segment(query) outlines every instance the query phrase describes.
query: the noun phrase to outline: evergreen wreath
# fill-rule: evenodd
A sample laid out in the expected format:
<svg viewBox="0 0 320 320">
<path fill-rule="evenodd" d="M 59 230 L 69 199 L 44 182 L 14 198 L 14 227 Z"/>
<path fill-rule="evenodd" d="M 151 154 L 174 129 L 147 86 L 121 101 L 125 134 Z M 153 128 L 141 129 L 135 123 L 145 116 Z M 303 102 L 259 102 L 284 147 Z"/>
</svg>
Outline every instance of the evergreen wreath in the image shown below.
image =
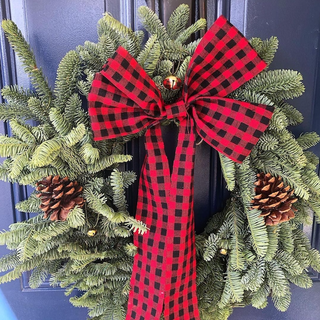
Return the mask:
<svg viewBox="0 0 320 320">
<path fill-rule="evenodd" d="M 133 260 L 136 250 L 131 237 L 133 231 L 145 232 L 147 228 L 128 213 L 125 193 L 136 177 L 135 172 L 119 171 L 119 164 L 130 161 L 132 157 L 123 153 L 123 145 L 134 136 L 115 140 L 94 141 L 87 112 L 82 108 L 94 76 L 120 44 L 134 57 L 158 86 L 165 102 L 174 101 L 182 91 L 165 89 L 163 81 L 176 67 L 176 77 L 183 79 L 191 57 L 200 39 L 186 43 L 192 34 L 205 28 L 206 23 L 203 18 L 186 28 L 189 17 L 189 7 L 181 4 L 172 14 L 165 29 L 155 13 L 146 7 L 139 7 L 140 18 L 151 36 L 143 47 L 144 31 L 134 32 L 106 13 L 98 24 L 99 43 L 87 42 L 66 54 L 59 65 L 54 91 L 50 88 L 27 43 L 15 24 L 10 20 L 3 21 L 2 25 L 8 39 L 30 77 L 34 90 L 30 91 L 16 86 L 2 88 L 2 94 L 8 103 L 0 105 L 0 119 L 9 123 L 13 136 L 0 136 L 0 156 L 6 157 L 0 168 L 0 179 L 37 188 L 28 199 L 17 204 L 17 210 L 38 214 L 29 220 L 12 224 L 10 230 L 0 234 L 0 243 L 13 251 L 0 259 L 0 271 L 9 271 L 0 278 L 0 284 L 21 277 L 22 272 L 32 270 L 30 286 L 35 289 L 50 275 L 51 285 L 64 287 L 67 296 L 75 289 L 82 291 L 82 295 L 69 299 L 74 306 L 89 308 L 89 316 L 93 319 L 124 320 Z M 315 154 L 307 150 L 319 141 L 317 133 L 305 133 L 296 139 L 286 127 L 303 122 L 302 114 L 284 100 L 300 96 L 303 92 L 302 76 L 294 70 L 266 70 L 232 93 L 233 99 L 275 106 L 275 111 L 270 125 L 250 154 L 241 165 L 220 154 L 221 165 L 226 183 L 231 195 L 223 211 L 213 215 L 203 233 L 196 235 L 197 261 L 197 291 L 201 319 L 227 319 L 234 307 L 252 304 L 256 308 L 265 308 L 270 295 L 277 310 L 285 311 L 290 305 L 290 282 L 306 289 L 313 284 L 305 269 L 311 267 L 320 273 L 320 253 L 312 248 L 308 239 L 300 228 L 301 224 L 310 223 L 310 208 L 320 221 L 320 181 L 315 171 L 319 161 Z M 275 37 L 263 41 L 257 37 L 250 40 L 251 44 L 268 65 L 272 62 L 279 43 Z"/>
</svg>

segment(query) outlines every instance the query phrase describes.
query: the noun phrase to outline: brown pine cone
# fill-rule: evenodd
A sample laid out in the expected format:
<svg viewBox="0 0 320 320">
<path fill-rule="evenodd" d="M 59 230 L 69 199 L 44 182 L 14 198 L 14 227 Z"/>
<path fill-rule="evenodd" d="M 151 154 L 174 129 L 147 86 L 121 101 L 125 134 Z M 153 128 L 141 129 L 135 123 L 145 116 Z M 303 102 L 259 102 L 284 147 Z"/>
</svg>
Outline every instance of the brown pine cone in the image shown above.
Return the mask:
<svg viewBox="0 0 320 320">
<path fill-rule="evenodd" d="M 265 174 L 261 173 L 257 175 L 258 179 L 255 183 L 255 189 L 256 195 L 252 201 L 251 199 L 252 208 L 262 210 L 261 216 L 265 217 L 265 225 L 276 225 L 294 218 L 296 209 L 291 205 L 299 199 L 294 196 L 294 190 L 290 190 L 290 186 L 285 187 L 281 177 L 274 177 L 269 173 Z"/>
<path fill-rule="evenodd" d="M 84 205 L 84 200 L 81 195 L 83 187 L 79 185 L 77 181 L 70 181 L 68 177 L 61 178 L 57 175 L 58 176 L 49 176 L 38 182 L 36 189 L 39 193 L 37 195 L 41 200 L 40 208 L 44 211 L 44 219 L 50 216 L 50 220 L 54 221 L 58 220 L 65 221 L 67 218 L 69 211 L 77 205 L 81 207 Z"/>
</svg>

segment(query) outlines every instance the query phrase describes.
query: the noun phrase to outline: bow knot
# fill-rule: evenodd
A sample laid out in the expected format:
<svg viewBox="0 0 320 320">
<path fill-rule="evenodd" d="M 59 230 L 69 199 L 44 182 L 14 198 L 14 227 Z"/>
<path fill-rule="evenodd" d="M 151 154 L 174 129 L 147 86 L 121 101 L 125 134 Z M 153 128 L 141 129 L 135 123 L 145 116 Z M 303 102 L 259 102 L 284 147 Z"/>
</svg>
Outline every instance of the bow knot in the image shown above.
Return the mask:
<svg viewBox="0 0 320 320">
<path fill-rule="evenodd" d="M 134 234 L 134 243 L 139 249 L 134 259 L 128 308 L 127 320 L 138 319 L 156 320 L 160 318 L 162 312 L 166 320 L 199 320 L 196 292 L 196 259 L 193 202 L 193 180 L 196 133 L 211 146 L 236 162 L 242 162 L 249 154 L 261 135 L 266 129 L 272 116 L 273 107 L 225 98 L 229 94 L 266 68 L 266 64 L 237 29 L 221 16 L 206 33 L 198 45 L 191 59 L 184 81 L 181 99 L 171 104 L 165 106 L 159 90 L 154 82 L 132 56 L 123 48 L 119 47 L 112 58 L 108 60 L 102 71 L 96 74 L 88 97 L 91 122 L 95 140 L 108 139 L 134 134 L 147 128 L 145 136 L 146 157 L 140 176 L 136 219 L 143 221 L 151 230 L 144 235 Z M 163 142 L 160 121 L 166 118 L 171 119 L 177 118 L 180 122 L 178 140 L 171 174 Z"/>
<path fill-rule="evenodd" d="M 165 106 L 165 110 L 166 118 L 169 119 L 173 119 L 175 118 L 179 120 L 183 119 L 187 117 L 187 110 L 185 102 L 180 98 L 180 99 L 173 103 Z"/>
</svg>

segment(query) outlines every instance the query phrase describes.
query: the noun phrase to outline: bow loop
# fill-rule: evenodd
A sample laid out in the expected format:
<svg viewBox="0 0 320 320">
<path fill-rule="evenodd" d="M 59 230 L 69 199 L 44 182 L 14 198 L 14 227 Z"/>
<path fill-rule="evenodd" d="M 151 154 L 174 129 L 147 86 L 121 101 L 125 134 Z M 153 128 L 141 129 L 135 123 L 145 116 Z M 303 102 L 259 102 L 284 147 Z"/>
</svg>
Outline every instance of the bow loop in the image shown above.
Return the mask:
<svg viewBox="0 0 320 320">
<path fill-rule="evenodd" d="M 154 82 L 146 72 L 130 54 L 127 50 L 122 47 L 119 47 L 114 54 L 112 58 L 109 58 L 105 68 L 101 71 L 102 75 L 112 83 L 114 87 L 118 88 L 126 97 L 130 99 L 143 110 L 148 115 L 156 118 L 160 117 L 163 112 L 163 101 L 159 90 Z"/>
<path fill-rule="evenodd" d="M 197 133 L 211 146 L 231 159 L 236 162 L 242 162 L 250 153 L 255 144 L 257 143 L 260 137 L 267 127 L 272 116 L 273 107 L 245 102 L 226 98 L 210 97 L 203 97 L 196 100 L 194 109 L 192 107 L 192 114 L 195 121 Z"/>
<path fill-rule="evenodd" d="M 119 47 L 114 54 L 112 58 L 109 58 L 101 71 L 96 73 L 88 96 L 89 106 L 89 113 L 95 140 L 110 139 L 137 133 L 153 125 L 163 119 L 166 113 L 163 101 L 159 90 L 154 82 L 132 56 L 124 48 Z"/>
<path fill-rule="evenodd" d="M 189 64 L 188 71 L 185 79 L 183 93 L 185 101 L 191 98 L 202 96 L 213 96 L 224 97 L 226 96 L 265 69 L 266 63 L 261 59 L 245 37 L 223 16 L 220 16 L 206 33 L 198 45 Z"/>
</svg>

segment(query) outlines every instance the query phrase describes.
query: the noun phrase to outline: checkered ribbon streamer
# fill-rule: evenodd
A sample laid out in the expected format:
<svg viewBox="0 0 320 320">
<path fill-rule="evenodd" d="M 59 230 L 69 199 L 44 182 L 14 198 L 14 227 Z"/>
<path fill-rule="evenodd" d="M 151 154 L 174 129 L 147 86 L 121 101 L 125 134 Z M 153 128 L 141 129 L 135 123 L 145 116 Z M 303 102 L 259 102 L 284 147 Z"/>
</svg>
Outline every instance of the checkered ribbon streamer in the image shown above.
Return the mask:
<svg viewBox="0 0 320 320">
<path fill-rule="evenodd" d="M 136 218 L 144 222 L 150 230 L 144 235 L 134 234 L 134 244 L 139 248 L 134 260 L 128 306 L 127 320 L 159 320 L 162 312 L 166 320 L 191 320 L 199 319 L 196 291 L 196 261 L 193 207 L 193 183 L 196 134 L 214 148 L 236 162 L 243 162 L 267 127 L 272 116 L 273 107 L 233 100 L 225 97 L 264 69 L 266 64 L 237 29 L 221 15 L 206 33 L 196 49 L 190 62 L 184 82 L 181 98 L 173 104 L 165 105 L 157 86 L 132 56 L 120 46 L 112 58 L 108 60 L 102 71 L 96 74 L 88 97 L 89 109 L 95 140 L 109 139 L 134 134 L 146 128 L 145 142 L 146 156 L 140 177 Z M 177 118 L 180 123 L 178 140 L 171 174 L 165 151 L 160 124 L 160 120 Z"/>
</svg>

